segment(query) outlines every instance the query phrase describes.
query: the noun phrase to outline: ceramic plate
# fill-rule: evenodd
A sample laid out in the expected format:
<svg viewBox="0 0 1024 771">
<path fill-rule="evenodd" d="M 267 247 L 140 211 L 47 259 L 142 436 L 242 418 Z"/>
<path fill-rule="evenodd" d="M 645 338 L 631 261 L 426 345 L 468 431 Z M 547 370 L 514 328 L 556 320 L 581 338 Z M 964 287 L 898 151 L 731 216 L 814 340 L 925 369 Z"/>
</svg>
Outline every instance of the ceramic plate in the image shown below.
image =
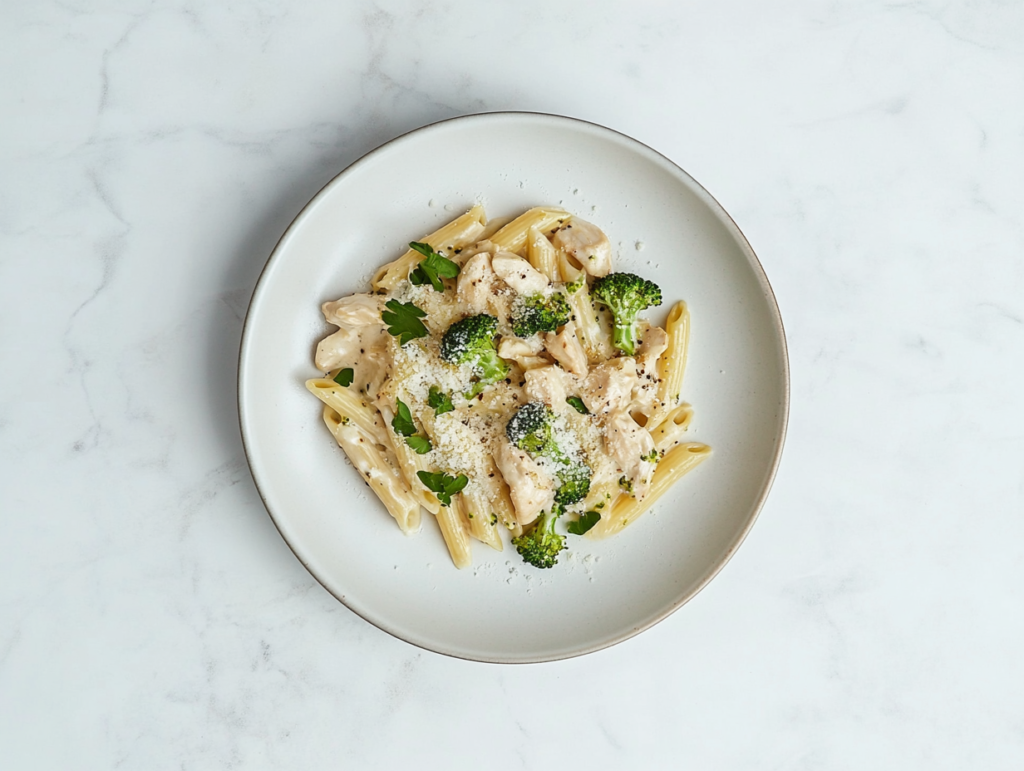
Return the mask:
<svg viewBox="0 0 1024 771">
<path fill-rule="evenodd" d="M 274 250 L 254 292 L 244 329 L 239 368 L 239 410 L 245 449 L 257 487 L 277 527 L 298 558 L 327 590 L 367 621 L 408 642 L 446 655 L 491 662 L 534 662 L 571 657 L 610 646 L 652 626 L 685 603 L 713 577 L 742 542 L 766 496 L 781 454 L 788 410 L 788 372 L 784 334 L 777 306 L 758 259 L 732 219 L 699 183 L 654 150 L 609 129 L 563 117 L 521 113 L 491 113 L 448 120 L 413 131 L 373 151 L 336 177 L 300 213 Z M 318 310 L 322 302 L 366 289 L 375 268 L 479 200 L 490 217 L 510 217 L 538 204 L 558 205 L 598 225 L 608 234 L 616 253 L 616 269 L 638 273 L 660 284 L 667 303 L 647 317 L 661 324 L 671 302 L 683 298 L 692 310 L 691 350 L 682 397 L 696 408 L 689 439 L 713 446 L 714 454 L 673 489 L 654 509 L 618 535 L 600 542 L 574 536 L 556 568 L 540 571 L 524 564 L 510 546 L 500 553 L 474 542 L 474 567 L 460 571 L 453 567 L 435 523 L 426 513 L 421 533 L 406 538 L 346 460 L 321 421 L 321 404 L 303 388 L 305 379 L 318 375 L 311 360 L 316 342 L 331 330 Z"/>
</svg>

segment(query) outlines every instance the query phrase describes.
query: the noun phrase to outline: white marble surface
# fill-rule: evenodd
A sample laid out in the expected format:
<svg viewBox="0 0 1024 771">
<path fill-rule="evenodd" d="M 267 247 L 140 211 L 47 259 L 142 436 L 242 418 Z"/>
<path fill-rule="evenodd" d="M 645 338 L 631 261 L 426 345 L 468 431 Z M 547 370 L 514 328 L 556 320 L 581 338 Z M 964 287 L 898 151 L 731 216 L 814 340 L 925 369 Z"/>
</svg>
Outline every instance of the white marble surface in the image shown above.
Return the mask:
<svg viewBox="0 0 1024 771">
<path fill-rule="evenodd" d="M 1020 769 L 1024 763 L 1024 54 L 1024 5 L 1014 0 L 700 3 L 403 1 L 200 3 L 14 0 L 0 7 L 0 755 L 2 769 L 427 768 Z M 444 117 L 496 108 L 555 112 L 603 123 L 655 146 L 692 173 L 731 211 L 757 250 L 777 293 L 789 335 L 793 388 L 789 441 L 776 487 L 750 537 L 721 575 L 686 608 L 642 636 L 604 652 L 561 663 L 510 668 L 445 659 L 391 638 L 354 616 L 317 585 L 280 539 L 257 496 L 241 451 L 233 393 L 241 320 L 263 261 L 295 213 L 331 177 L 370 148 L 404 131 Z"/>
</svg>

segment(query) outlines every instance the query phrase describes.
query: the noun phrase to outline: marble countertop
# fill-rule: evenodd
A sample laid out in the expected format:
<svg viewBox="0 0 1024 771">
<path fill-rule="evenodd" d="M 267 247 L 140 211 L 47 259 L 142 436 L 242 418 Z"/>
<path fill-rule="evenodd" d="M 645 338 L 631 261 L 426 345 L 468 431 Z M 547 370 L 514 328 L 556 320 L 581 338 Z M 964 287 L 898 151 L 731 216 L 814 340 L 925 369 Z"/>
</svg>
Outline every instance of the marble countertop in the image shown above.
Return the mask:
<svg viewBox="0 0 1024 771">
<path fill-rule="evenodd" d="M 0 544 L 0 768 L 430 768 L 1020 769 L 1024 760 L 1024 89 L 1024 4 L 1013 2 L 725 2 L 679 4 L 607 2 L 265 2 L 217 7 L 186 2 L 6 2 L 0 12 Z M 559 113 L 607 125 L 659 149 L 708 187 L 744 230 L 771 278 L 789 334 L 793 400 L 787 445 L 775 487 L 750 537 L 721 574 L 686 607 L 642 635 L 602 652 L 559 663 L 511 667 L 450 660 L 389 637 L 348 611 L 316 583 L 288 549 L 261 505 L 242 453 L 235 402 L 236 359 L 245 308 L 264 262 L 290 220 L 329 179 L 368 150 L 412 128 L 455 115 L 505 109 Z"/>
</svg>

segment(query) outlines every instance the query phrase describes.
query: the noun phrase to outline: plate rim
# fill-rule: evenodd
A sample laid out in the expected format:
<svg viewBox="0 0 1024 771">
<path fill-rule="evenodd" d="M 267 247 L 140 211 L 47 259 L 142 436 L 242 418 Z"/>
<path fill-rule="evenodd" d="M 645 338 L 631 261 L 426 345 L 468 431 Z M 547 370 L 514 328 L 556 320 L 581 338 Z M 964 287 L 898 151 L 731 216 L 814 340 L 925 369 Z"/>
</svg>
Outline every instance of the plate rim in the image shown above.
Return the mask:
<svg viewBox="0 0 1024 771">
<path fill-rule="evenodd" d="M 247 466 L 263 506 L 282 539 L 299 562 L 320 586 L 355 615 L 394 638 L 423 650 L 465 661 L 493 664 L 533 664 L 567 660 L 610 648 L 636 636 L 668 618 L 702 591 L 728 563 L 745 540 L 758 519 L 775 481 L 787 438 L 791 396 L 791 382 L 788 344 L 777 298 L 761 262 L 746 236 L 728 211 L 706 188 L 684 169 L 662 153 L 636 138 L 598 123 L 574 117 L 536 111 L 512 110 L 497 110 L 463 114 L 431 122 L 402 133 L 376 146 L 339 171 L 318 190 L 291 220 L 273 247 L 253 288 L 242 325 L 236 374 L 236 401 L 241 439 Z M 250 318 L 266 286 L 267 275 L 289 237 L 331 187 L 392 145 L 415 135 L 431 131 L 446 124 L 458 122 L 482 122 L 511 117 L 528 117 L 552 123 L 575 124 L 612 135 L 649 153 L 689 180 L 724 219 L 744 251 L 767 300 L 775 334 L 780 344 L 782 371 L 782 395 L 778 440 L 761 490 L 753 505 L 750 517 L 736 539 L 699 582 L 689 591 L 647 622 L 624 630 L 612 638 L 596 643 L 577 647 L 567 652 L 521 658 L 478 657 L 427 645 L 406 637 L 385 623 L 370 617 L 350 605 L 345 596 L 334 592 L 309 565 L 285 534 L 267 500 L 251 458 L 246 426 L 248 421 L 246 408 L 243 400 L 245 366 L 251 333 Z"/>
</svg>

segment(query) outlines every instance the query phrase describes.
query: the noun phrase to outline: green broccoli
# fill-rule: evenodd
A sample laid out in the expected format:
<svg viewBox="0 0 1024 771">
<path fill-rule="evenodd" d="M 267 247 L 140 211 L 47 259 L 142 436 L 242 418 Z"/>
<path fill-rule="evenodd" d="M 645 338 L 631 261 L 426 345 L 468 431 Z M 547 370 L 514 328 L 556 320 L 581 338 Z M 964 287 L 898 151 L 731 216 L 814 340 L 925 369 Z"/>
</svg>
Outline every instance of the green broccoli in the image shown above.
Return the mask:
<svg viewBox="0 0 1024 771">
<path fill-rule="evenodd" d="M 636 316 L 646 308 L 659 306 L 662 301 L 661 289 L 654 283 L 630 273 L 612 273 L 596 280 L 591 287 L 591 295 L 610 309 L 614 318 L 613 341 L 614 346 L 628 355 L 634 355 L 637 342 Z"/>
<path fill-rule="evenodd" d="M 515 334 L 524 338 L 539 332 L 550 332 L 567 323 L 573 314 L 564 293 L 556 291 L 547 297 L 540 293 L 526 297 L 518 298 L 513 307 L 511 322 Z"/>
<path fill-rule="evenodd" d="M 551 512 L 543 512 L 531 530 L 516 538 L 512 539 L 513 544 L 525 562 L 541 569 L 552 568 L 557 562 L 557 555 L 566 548 L 565 537 L 555 532 L 555 524 L 563 511 L 556 503 Z"/>
<path fill-rule="evenodd" d="M 442 337 L 440 349 L 441 357 L 449 363 L 458 365 L 468 363 L 472 365 L 474 373 L 478 380 L 477 388 L 507 378 L 510 366 L 498 356 L 494 343 L 498 322 L 494 316 L 482 314 L 464 318 L 452 324 Z"/>
<path fill-rule="evenodd" d="M 506 436 L 517 447 L 536 459 L 542 458 L 556 465 L 554 473 L 558 486 L 555 496 L 556 505 L 561 508 L 573 505 L 587 496 L 593 471 L 580 460 L 570 457 L 558 444 L 553 430 L 554 412 L 542 402 L 528 402 L 518 409 L 510 419 L 506 427 Z"/>
</svg>

